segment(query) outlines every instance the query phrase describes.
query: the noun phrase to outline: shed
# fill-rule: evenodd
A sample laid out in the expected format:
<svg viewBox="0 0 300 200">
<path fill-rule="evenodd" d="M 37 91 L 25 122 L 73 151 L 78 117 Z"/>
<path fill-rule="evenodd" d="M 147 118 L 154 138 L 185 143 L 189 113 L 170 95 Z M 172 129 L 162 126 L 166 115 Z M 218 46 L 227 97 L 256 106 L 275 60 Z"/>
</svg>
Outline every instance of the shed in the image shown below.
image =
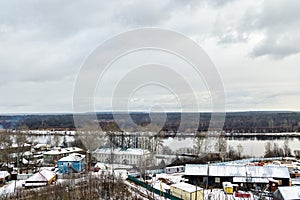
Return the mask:
<svg viewBox="0 0 300 200">
<path fill-rule="evenodd" d="M 42 171 L 36 173 L 30 177 L 26 180 L 24 185 L 26 188 L 35 187 L 40 187 L 44 186 L 49 185 L 56 180 L 56 173 L 47 169 L 43 169 Z"/>
<path fill-rule="evenodd" d="M 174 184 L 170 186 L 170 191 L 172 196 L 173 195 L 184 200 L 191 200 L 195 199 L 199 200 L 203 200 L 203 189 L 194 185 L 192 185 L 188 183 L 183 182 L 179 182 L 179 183 Z"/>
<path fill-rule="evenodd" d="M 290 175 L 287 167 L 277 166 L 251 166 L 239 164 L 222 164 L 224 165 L 218 164 L 203 165 L 193 164 L 187 164 L 185 167 L 185 176 L 189 179 L 191 183 L 207 182 L 208 180 L 209 185 L 219 184 L 223 182 L 245 183 L 254 184 L 254 183 L 259 184 L 265 184 L 269 183 L 268 178 L 272 178 L 278 180 L 284 186 L 288 186 L 290 181 Z"/>
</svg>

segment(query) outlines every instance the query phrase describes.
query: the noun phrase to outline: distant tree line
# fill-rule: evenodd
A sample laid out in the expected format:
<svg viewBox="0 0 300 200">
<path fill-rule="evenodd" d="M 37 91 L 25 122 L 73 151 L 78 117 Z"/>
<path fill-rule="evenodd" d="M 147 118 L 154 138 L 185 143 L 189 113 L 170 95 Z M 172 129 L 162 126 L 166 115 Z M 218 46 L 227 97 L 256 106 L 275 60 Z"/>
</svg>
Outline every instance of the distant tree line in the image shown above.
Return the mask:
<svg viewBox="0 0 300 200">
<path fill-rule="evenodd" d="M 224 125 L 223 130 L 227 132 L 263 132 L 300 132 L 300 112 L 231 112 L 226 114 L 225 124 Z M 65 129 L 74 130 L 75 128 L 72 114 L 66 114 L 54 115 L 50 114 L 48 115 L 24 115 L 4 116 L 0 116 L 0 127 L 7 129 L 17 129 L 23 125 L 25 125 L 30 129 L 46 129 L 67 130 Z M 184 116 L 189 120 L 181 121 L 182 113 L 167 113 L 167 117 L 166 122 L 162 128 L 161 126 L 161 131 L 168 132 L 189 132 L 192 127 L 198 127 L 199 132 L 207 131 L 208 129 L 211 117 L 211 113 L 191 113 Z M 124 130 L 135 131 L 131 125 L 125 121 L 122 122 L 122 128 L 119 127 L 119 123 L 114 122 L 114 115 L 111 113 L 97 113 L 97 117 L 99 124 L 104 131 L 120 131 Z M 130 113 L 132 119 L 138 126 L 145 126 L 150 124 L 151 120 L 148 113 Z M 160 113 L 155 113 L 157 118 L 163 118 L 164 114 Z M 122 119 L 122 113 L 118 114 Z M 201 119 L 198 121 L 194 119 Z"/>
</svg>

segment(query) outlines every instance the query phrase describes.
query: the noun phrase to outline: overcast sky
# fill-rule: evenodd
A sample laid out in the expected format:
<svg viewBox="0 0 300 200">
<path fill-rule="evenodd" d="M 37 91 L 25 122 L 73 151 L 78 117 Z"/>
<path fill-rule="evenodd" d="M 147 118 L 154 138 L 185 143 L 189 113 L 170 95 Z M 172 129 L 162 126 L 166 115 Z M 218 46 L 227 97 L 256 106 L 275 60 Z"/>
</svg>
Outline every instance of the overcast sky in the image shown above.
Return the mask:
<svg viewBox="0 0 300 200">
<path fill-rule="evenodd" d="M 124 1 L 86 1 L 82 0 L 72 1 L 47 0 L 43 1 L 30 0 L 26 1 L 7 0 L 0 2 L 0 113 L 72 112 L 72 98 L 75 81 L 81 65 L 91 52 L 107 39 L 122 32 L 138 28 L 153 27 L 170 29 L 183 34 L 197 42 L 206 52 L 212 60 L 219 72 L 224 84 L 226 99 L 226 111 L 255 110 L 300 110 L 300 0 L 271 0 L 265 1 L 219 0 L 181 1 L 177 0 L 155 1 L 151 0 L 147 1 L 134 0 Z M 132 109 L 147 110 L 149 101 L 142 97 L 148 92 L 138 91 L 130 106 Z M 105 88 L 97 100 L 97 110 L 109 110 L 109 98 L 105 100 L 106 95 Z M 174 101 L 174 98 L 165 98 L 167 94 L 159 89 L 152 89 L 151 96 L 157 101 Z M 109 72 L 106 78 L 109 84 Z M 134 104 L 142 99 L 142 103 Z M 208 98 L 205 93 L 203 99 Z M 203 110 L 208 110 L 204 105 Z"/>
</svg>

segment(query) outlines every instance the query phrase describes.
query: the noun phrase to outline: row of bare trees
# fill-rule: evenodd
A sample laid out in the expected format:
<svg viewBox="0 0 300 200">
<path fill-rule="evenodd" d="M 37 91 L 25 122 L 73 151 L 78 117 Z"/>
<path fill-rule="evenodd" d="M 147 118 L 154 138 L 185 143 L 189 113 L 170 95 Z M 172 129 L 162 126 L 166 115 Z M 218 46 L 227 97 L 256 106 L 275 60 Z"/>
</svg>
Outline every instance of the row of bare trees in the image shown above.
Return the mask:
<svg viewBox="0 0 300 200">
<path fill-rule="evenodd" d="M 227 159 L 233 160 L 236 159 L 241 159 L 243 156 L 243 147 L 240 143 L 236 148 L 236 149 L 232 146 L 227 144 L 227 141 L 223 133 L 220 133 L 219 135 L 212 137 L 203 132 L 198 132 L 194 140 L 194 147 L 193 145 L 194 154 L 198 156 L 202 156 L 208 153 L 217 153 L 222 161 L 224 161 Z"/>
<path fill-rule="evenodd" d="M 35 199 L 44 200 L 56 200 L 60 199 L 67 200 L 97 199 L 107 199 L 112 200 L 125 199 L 140 199 L 137 193 L 132 190 L 125 183 L 121 176 L 116 176 L 109 173 L 102 173 L 98 175 L 92 175 L 90 174 L 76 180 L 74 179 L 68 179 L 61 183 L 56 183 L 52 185 L 43 188 L 33 189 L 21 189 L 13 194 L 0 197 L 0 200 L 11 200 L 15 199 L 22 200 L 37 200 Z"/>
<path fill-rule="evenodd" d="M 12 163 L 10 162 L 15 162 L 15 164 L 18 168 L 21 164 L 20 163 L 24 157 L 24 154 L 28 147 L 26 147 L 26 143 L 28 142 L 27 137 L 27 136 L 20 131 L 15 133 L 12 133 L 8 131 L 2 131 L 0 134 L 1 147 L 0 154 L 0 163 L 5 164 Z"/>
<path fill-rule="evenodd" d="M 273 142 L 275 143 L 267 142 L 265 145 L 265 153 L 264 157 L 287 157 L 292 155 L 291 153 L 291 149 L 289 147 L 288 139 L 286 139 L 283 144 L 281 148 L 278 144 L 278 143 Z"/>
</svg>

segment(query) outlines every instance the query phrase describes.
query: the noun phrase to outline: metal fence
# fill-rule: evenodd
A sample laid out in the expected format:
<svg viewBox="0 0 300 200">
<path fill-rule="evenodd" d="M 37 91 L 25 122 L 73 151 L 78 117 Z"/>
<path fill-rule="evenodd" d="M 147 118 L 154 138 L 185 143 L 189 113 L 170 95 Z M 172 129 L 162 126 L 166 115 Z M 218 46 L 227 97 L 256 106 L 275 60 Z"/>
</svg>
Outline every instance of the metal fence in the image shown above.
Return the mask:
<svg viewBox="0 0 300 200">
<path fill-rule="evenodd" d="M 152 186 L 149 185 L 131 176 L 128 176 L 127 180 L 131 181 L 138 185 L 139 185 L 156 194 L 172 200 L 181 200 L 181 198 L 179 198 L 168 193 L 164 192 L 152 187 Z"/>
</svg>

